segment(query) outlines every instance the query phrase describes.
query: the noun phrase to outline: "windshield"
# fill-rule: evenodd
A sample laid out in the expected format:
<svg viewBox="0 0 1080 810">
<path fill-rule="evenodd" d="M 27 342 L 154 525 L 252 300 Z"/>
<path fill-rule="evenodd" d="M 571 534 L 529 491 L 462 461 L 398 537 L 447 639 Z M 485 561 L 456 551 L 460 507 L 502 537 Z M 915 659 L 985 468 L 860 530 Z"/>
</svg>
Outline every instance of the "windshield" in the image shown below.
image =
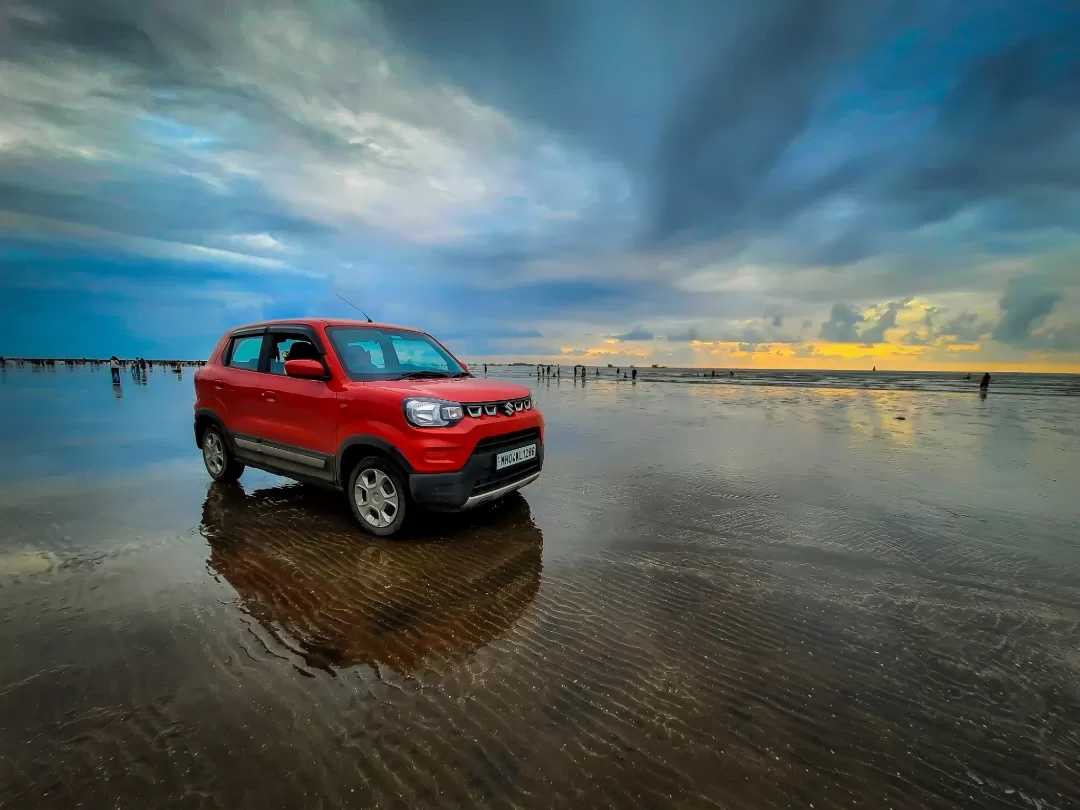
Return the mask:
<svg viewBox="0 0 1080 810">
<path fill-rule="evenodd" d="M 337 352 L 350 377 L 355 380 L 394 380 L 414 378 L 437 378 L 467 376 L 467 372 L 448 352 L 427 335 L 417 332 L 372 328 L 335 327 L 328 330 Z"/>
</svg>

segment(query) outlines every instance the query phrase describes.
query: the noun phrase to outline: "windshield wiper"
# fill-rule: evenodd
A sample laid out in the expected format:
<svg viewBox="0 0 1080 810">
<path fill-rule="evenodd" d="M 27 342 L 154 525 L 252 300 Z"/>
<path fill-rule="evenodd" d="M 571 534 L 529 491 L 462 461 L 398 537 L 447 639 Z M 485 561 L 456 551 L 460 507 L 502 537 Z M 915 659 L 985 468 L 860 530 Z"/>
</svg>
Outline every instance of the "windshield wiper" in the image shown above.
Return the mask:
<svg viewBox="0 0 1080 810">
<path fill-rule="evenodd" d="M 425 370 L 404 373 L 397 379 L 442 379 L 451 376 L 444 372 Z"/>
</svg>

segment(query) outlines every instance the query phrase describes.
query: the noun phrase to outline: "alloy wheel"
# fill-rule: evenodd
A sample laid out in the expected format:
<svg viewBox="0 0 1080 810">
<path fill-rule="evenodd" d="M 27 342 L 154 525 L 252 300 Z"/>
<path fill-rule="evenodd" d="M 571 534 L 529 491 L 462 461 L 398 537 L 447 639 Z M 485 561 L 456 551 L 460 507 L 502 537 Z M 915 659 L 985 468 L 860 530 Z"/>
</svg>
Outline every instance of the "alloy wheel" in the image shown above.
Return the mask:
<svg viewBox="0 0 1080 810">
<path fill-rule="evenodd" d="M 225 467 L 225 451 L 219 436 L 214 432 L 208 432 L 205 436 L 203 442 L 203 450 L 204 462 L 208 470 L 213 476 L 217 476 L 221 474 Z"/>
<path fill-rule="evenodd" d="M 370 526 L 382 529 L 391 526 L 399 512 L 399 493 L 392 479 L 384 471 L 374 468 L 369 468 L 364 470 L 357 476 L 353 493 L 358 512 Z"/>
</svg>

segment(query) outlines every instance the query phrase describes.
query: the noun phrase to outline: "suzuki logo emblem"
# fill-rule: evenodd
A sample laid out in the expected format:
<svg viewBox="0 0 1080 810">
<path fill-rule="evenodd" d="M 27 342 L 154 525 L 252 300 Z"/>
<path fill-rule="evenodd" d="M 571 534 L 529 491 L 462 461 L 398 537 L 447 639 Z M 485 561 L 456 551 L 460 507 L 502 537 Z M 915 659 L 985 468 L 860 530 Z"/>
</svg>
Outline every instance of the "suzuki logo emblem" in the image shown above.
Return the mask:
<svg viewBox="0 0 1080 810">
<path fill-rule="evenodd" d="M 513 403 L 508 401 L 509 402 L 504 403 L 503 410 L 507 416 L 511 416 L 514 414 L 515 410 Z"/>
</svg>

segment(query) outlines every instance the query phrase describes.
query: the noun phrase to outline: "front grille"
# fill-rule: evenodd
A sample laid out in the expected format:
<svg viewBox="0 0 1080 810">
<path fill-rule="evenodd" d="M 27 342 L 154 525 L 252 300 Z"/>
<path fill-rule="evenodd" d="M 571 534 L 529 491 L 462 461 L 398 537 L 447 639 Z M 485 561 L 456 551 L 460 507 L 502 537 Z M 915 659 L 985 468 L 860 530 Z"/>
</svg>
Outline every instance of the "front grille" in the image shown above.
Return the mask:
<svg viewBox="0 0 1080 810">
<path fill-rule="evenodd" d="M 475 418 L 510 416 L 533 409 L 530 397 L 516 399 L 496 401 L 492 402 L 470 403 L 463 404 L 468 417 Z"/>
<path fill-rule="evenodd" d="M 474 453 L 496 453 L 525 444 L 530 440 L 540 441 L 540 432 L 537 427 L 525 430 L 512 432 L 480 439 L 477 444 Z"/>
</svg>

